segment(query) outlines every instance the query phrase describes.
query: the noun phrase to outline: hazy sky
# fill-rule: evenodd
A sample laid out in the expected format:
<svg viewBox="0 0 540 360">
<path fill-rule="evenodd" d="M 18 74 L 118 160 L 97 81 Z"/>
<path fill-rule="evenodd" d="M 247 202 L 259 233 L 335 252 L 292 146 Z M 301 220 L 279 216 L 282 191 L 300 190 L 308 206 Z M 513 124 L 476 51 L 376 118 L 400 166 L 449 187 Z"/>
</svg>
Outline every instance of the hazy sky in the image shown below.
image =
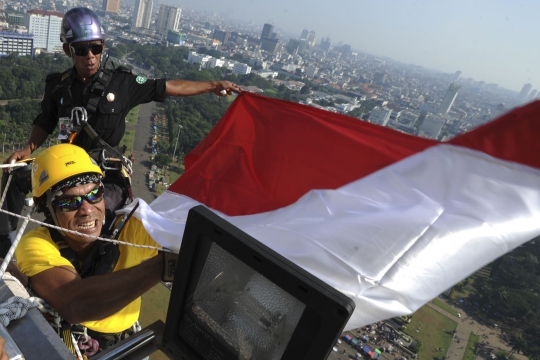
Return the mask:
<svg viewBox="0 0 540 360">
<path fill-rule="evenodd" d="M 540 89 L 540 28 L 538 20 L 540 13 L 540 1 L 536 0 L 334 0 L 273 0 L 269 1 L 255 0 L 163 0 L 163 2 L 189 9 L 208 10 L 225 13 L 232 17 L 262 25 L 267 22 L 298 36 L 304 28 L 316 31 L 317 41 L 329 35 L 334 44 L 341 42 L 349 44 L 354 48 L 376 55 L 389 57 L 402 62 L 411 63 L 446 72 L 462 71 L 462 76 L 497 84 L 519 92 L 524 84 L 530 82 L 535 89 Z"/>
</svg>

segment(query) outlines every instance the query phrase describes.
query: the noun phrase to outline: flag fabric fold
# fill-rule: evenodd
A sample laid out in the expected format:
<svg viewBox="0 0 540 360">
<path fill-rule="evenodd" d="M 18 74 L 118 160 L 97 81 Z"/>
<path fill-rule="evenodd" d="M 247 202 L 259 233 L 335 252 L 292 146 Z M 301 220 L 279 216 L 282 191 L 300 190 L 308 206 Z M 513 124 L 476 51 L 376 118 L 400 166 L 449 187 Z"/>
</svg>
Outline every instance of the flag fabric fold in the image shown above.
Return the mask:
<svg viewBox="0 0 540 360">
<path fill-rule="evenodd" d="M 455 137 L 455 144 L 443 144 L 413 137 L 357 120 L 303 106 L 243 93 L 231 106 L 228 112 L 186 162 L 189 166 L 184 175 L 150 205 L 142 203 L 136 213 L 155 240 L 165 247 L 178 249 L 189 209 L 202 203 L 244 231 L 353 299 L 357 307 L 346 328 L 350 329 L 394 316 L 412 313 L 425 303 L 496 258 L 540 234 L 540 171 L 534 155 L 521 162 L 520 157 L 528 151 L 513 149 L 502 156 L 499 147 L 505 147 L 504 141 L 490 151 L 483 151 L 482 142 L 470 135 L 479 129 L 484 138 L 500 139 L 511 135 L 513 126 L 522 127 L 520 116 L 502 117 L 506 125 L 495 124 L 506 131 L 494 134 L 481 128 L 471 131 L 466 138 Z M 538 103 L 515 111 L 527 115 L 525 122 L 538 117 Z M 325 157 L 323 162 L 304 158 L 311 155 Z M 287 152 L 294 152 L 295 145 L 302 147 L 288 159 Z M 522 141 L 519 145 L 527 149 L 528 143 Z M 273 116 L 270 108 L 280 108 Z M 251 195 L 261 189 L 262 195 Z M 289 143 L 298 136 L 301 140 Z"/>
</svg>

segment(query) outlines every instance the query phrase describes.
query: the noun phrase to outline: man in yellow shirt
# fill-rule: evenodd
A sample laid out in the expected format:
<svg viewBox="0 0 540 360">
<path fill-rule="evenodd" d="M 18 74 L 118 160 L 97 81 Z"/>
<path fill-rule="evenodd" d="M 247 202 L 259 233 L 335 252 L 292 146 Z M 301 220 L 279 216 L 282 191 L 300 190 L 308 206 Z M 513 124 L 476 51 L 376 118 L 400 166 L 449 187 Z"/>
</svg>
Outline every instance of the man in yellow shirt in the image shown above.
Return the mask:
<svg viewBox="0 0 540 360">
<path fill-rule="evenodd" d="M 32 192 L 37 210 L 45 213 L 48 222 L 64 229 L 60 230 L 43 227 L 31 231 L 22 238 L 16 250 L 16 257 L 21 271 L 28 276 L 32 290 L 49 304 L 70 324 L 80 324 L 88 328 L 91 336 L 98 339 L 100 348 L 106 348 L 126 336 L 139 315 L 141 301 L 140 296 L 160 281 L 164 265 L 163 256 L 157 256 L 157 250 L 114 244 L 92 238 L 100 235 L 105 215 L 105 202 L 103 196 L 102 171 L 81 147 L 69 144 L 61 144 L 46 149 L 34 160 L 32 170 Z M 152 239 L 138 219 L 130 218 L 123 229 L 119 239 L 130 243 L 160 247 Z M 77 231 L 76 235 L 65 230 Z"/>
</svg>

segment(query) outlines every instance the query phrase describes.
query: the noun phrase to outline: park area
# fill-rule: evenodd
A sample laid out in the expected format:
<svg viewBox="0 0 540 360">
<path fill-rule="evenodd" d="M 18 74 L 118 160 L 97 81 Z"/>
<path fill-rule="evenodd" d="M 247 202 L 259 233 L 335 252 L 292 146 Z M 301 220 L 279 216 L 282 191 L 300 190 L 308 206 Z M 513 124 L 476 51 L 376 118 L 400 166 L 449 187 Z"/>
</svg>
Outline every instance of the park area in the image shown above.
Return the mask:
<svg viewBox="0 0 540 360">
<path fill-rule="evenodd" d="M 436 357 L 441 358 L 445 356 L 450 344 L 452 340 L 453 333 L 457 326 L 457 323 L 429 307 L 425 305 L 415 313 L 405 332 L 413 338 L 422 343 L 422 348 L 418 354 L 420 359 L 432 359 Z"/>
</svg>

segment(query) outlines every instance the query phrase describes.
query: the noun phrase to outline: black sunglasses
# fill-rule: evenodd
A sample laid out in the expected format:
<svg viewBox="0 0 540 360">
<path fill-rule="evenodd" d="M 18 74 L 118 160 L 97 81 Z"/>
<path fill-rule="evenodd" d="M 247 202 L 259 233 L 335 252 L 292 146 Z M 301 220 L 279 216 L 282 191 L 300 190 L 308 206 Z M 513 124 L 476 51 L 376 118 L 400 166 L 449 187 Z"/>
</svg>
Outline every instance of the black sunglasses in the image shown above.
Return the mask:
<svg viewBox="0 0 540 360">
<path fill-rule="evenodd" d="M 74 44 L 69 46 L 73 54 L 77 56 L 86 56 L 90 50 L 95 55 L 101 54 L 103 51 L 103 44 Z"/>
<path fill-rule="evenodd" d="M 82 206 L 82 201 L 85 200 L 91 204 L 96 204 L 102 201 L 104 192 L 103 185 L 90 191 L 86 194 L 81 196 L 71 196 L 59 199 L 52 202 L 52 205 L 57 208 L 63 212 L 69 212 L 77 210 Z"/>
</svg>

